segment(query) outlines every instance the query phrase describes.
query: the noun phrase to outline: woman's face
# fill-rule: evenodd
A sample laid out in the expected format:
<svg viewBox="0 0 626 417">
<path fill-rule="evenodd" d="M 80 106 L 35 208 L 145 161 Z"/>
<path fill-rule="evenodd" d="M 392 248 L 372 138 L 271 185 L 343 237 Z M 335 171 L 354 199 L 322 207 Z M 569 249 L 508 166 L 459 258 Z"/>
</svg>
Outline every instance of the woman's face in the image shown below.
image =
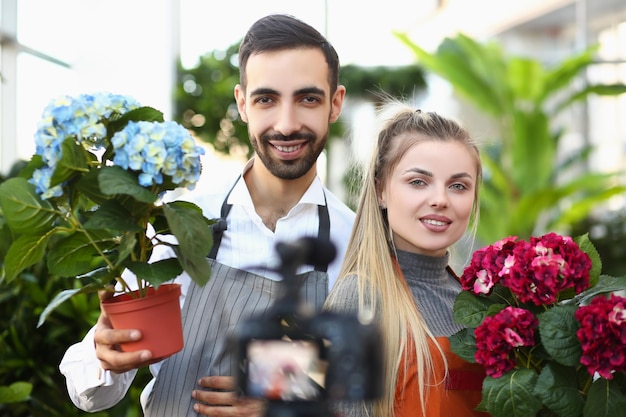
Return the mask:
<svg viewBox="0 0 626 417">
<path fill-rule="evenodd" d="M 405 153 L 384 184 L 380 196 L 380 204 L 387 209 L 389 223 L 396 248 L 402 250 L 432 256 L 443 256 L 451 245 L 458 241 L 467 229 L 473 206 L 477 176 L 477 166 L 473 155 L 468 147 L 461 143 L 434 141 L 427 140 L 414 145 Z"/>
</svg>

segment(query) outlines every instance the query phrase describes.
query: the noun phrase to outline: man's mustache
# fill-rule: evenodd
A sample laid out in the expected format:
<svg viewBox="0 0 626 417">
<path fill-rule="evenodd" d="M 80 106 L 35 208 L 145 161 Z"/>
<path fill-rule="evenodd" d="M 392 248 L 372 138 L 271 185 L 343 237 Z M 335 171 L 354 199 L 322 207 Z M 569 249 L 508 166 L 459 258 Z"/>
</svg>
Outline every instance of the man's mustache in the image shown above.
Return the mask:
<svg viewBox="0 0 626 417">
<path fill-rule="evenodd" d="M 311 133 L 296 133 L 289 135 L 285 135 L 274 133 L 276 134 L 267 134 L 262 136 L 263 141 L 287 141 L 302 140 L 302 139 L 311 141 L 315 141 L 315 135 Z"/>
</svg>

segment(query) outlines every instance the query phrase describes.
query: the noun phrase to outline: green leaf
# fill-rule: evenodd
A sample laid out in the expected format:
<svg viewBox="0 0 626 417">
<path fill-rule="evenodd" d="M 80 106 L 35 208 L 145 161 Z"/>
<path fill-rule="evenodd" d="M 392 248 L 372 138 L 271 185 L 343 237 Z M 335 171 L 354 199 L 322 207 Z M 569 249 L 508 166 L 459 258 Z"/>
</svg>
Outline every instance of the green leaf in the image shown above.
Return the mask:
<svg viewBox="0 0 626 417">
<path fill-rule="evenodd" d="M 580 326 L 574 317 L 574 313 L 576 309 L 576 305 L 558 305 L 538 315 L 539 325 L 539 333 L 542 344 L 546 351 L 559 363 L 566 366 L 579 366 L 582 349 L 576 336 L 576 332 Z"/>
<path fill-rule="evenodd" d="M 589 256 L 592 263 L 592 267 L 590 271 L 590 285 L 594 285 L 597 281 L 600 275 L 602 268 L 602 264 L 600 256 L 597 250 L 589 238 L 589 234 L 585 233 L 584 235 L 578 236 L 573 239 L 575 243 L 579 246 L 581 250 Z"/>
<path fill-rule="evenodd" d="M 4 261 L 6 277 L 7 282 L 10 282 L 18 276 L 23 271 L 27 268 L 41 261 L 44 257 L 49 239 L 54 234 L 54 230 L 46 234 L 42 235 L 21 235 L 12 243 L 7 252 Z"/>
<path fill-rule="evenodd" d="M 620 277 L 614 277 L 605 275 L 601 275 L 596 285 L 589 289 L 578 295 L 576 301 L 578 305 L 588 304 L 591 299 L 601 294 L 606 294 L 619 291 L 626 291 L 626 276 Z"/>
<path fill-rule="evenodd" d="M 132 173 L 118 166 L 108 166 L 101 169 L 98 176 L 99 185 L 102 192 L 107 195 L 112 195 L 121 194 L 131 196 L 138 201 L 146 203 L 152 203 L 156 201 L 158 197 L 148 189 L 139 185 L 137 177 Z"/>
<path fill-rule="evenodd" d="M 109 229 L 123 231 L 130 231 L 132 232 L 144 230 L 142 226 L 138 224 L 131 214 L 120 203 L 115 200 L 108 200 L 94 212 L 91 215 L 88 221 L 84 223 L 85 229 Z"/>
<path fill-rule="evenodd" d="M 495 116 L 499 116 L 507 106 L 503 102 L 501 89 L 494 87 L 505 85 L 499 72 L 492 73 L 491 78 L 485 79 L 481 77 L 481 73 L 475 70 L 492 65 L 493 70 L 501 67 L 503 61 L 495 60 L 492 56 L 500 56 L 500 51 L 495 45 L 487 46 L 482 46 L 466 36 L 460 35 L 456 38 L 446 38 L 440 45 L 434 54 L 429 53 L 425 50 L 412 42 L 406 34 L 395 32 L 395 36 L 412 50 L 416 56 L 418 63 L 431 72 L 445 79 L 450 82 L 455 91 L 481 109 Z M 493 66 L 493 62 L 498 62 L 499 66 Z M 481 62 L 488 56 L 488 62 Z"/>
<path fill-rule="evenodd" d="M 536 397 L 532 391 L 537 379 L 537 375 L 532 371 L 528 369 L 520 369 L 512 371 L 506 373 L 499 378 L 486 377 L 483 383 L 483 394 L 482 403 L 490 414 L 494 417 L 524 417 L 535 416 L 542 406 L 541 401 Z"/>
<path fill-rule="evenodd" d="M 35 190 L 35 186 L 23 178 L 12 178 L 0 184 L 0 204 L 7 224 L 17 233 L 22 233 L 35 235 L 40 234 L 52 229 L 54 221 L 57 215 L 52 206 L 47 200 L 42 200 Z"/>
<path fill-rule="evenodd" d="M 540 398 L 547 407 L 562 417 L 578 417 L 581 415 L 585 401 L 577 384 L 578 378 L 575 369 L 566 367 L 553 363 L 548 363 L 541 372 L 537 380 L 534 390 L 535 395 Z"/>
<path fill-rule="evenodd" d="M 617 373 L 612 380 L 608 380 L 601 378 L 596 379 L 592 384 L 589 390 L 587 400 L 583 412 L 583 417 L 614 417 L 623 415 L 626 408 L 626 394 L 625 390 L 626 384 L 626 376 L 622 373 Z"/>
<path fill-rule="evenodd" d="M 177 258 L 168 258 L 151 263 L 131 262 L 126 265 L 136 276 L 145 281 L 148 282 L 156 288 L 163 283 L 171 280 L 179 275 L 183 272 L 182 266 Z"/>
<path fill-rule="evenodd" d="M 20 402 L 28 400 L 30 396 L 32 389 L 32 384 L 27 382 L 18 381 L 13 383 L 9 386 L 0 386 L 0 404 L 4 404 Z"/>
<path fill-rule="evenodd" d="M 163 113 L 157 109 L 147 106 L 146 106 L 131 110 L 123 114 L 119 119 L 111 121 L 107 127 L 108 133 L 112 138 L 114 133 L 122 129 L 131 121 L 163 122 L 164 120 Z"/>
<path fill-rule="evenodd" d="M 178 247 L 173 247 L 183 268 L 198 285 L 204 285 L 209 280 L 211 271 L 210 266 L 206 258 L 213 244 L 213 240 L 210 225 L 213 221 L 209 220 L 204 217 L 200 208 L 193 203 L 181 201 L 163 204 L 163 211 L 166 217 L 171 231 L 178 241 Z"/>
<path fill-rule="evenodd" d="M 476 340 L 474 332 L 474 329 L 465 328 L 451 336 L 449 338 L 451 350 L 460 357 L 466 361 L 472 363 L 476 363 L 475 354 L 477 350 L 476 345 Z"/>
<path fill-rule="evenodd" d="M 105 203 L 110 197 L 102 192 L 98 181 L 98 177 L 100 170 L 93 169 L 84 174 L 74 183 L 76 192 L 81 194 L 98 205 Z"/>
<path fill-rule="evenodd" d="M 86 155 L 87 151 L 81 146 L 76 144 L 74 137 L 70 136 L 63 141 L 61 145 L 61 157 L 58 162 L 50 180 L 50 185 L 51 187 L 62 183 L 68 180 L 79 172 L 85 173 L 89 171 L 88 160 Z"/>
<path fill-rule="evenodd" d="M 104 253 L 110 249 L 115 248 L 118 235 L 112 232 L 104 230 L 89 231 L 89 237 L 86 233 L 80 232 L 73 233 L 57 242 L 51 247 L 47 257 L 47 263 L 50 273 L 61 276 L 70 277 L 86 273 L 105 264 L 105 260 L 98 252 L 96 246 Z"/>
<path fill-rule="evenodd" d="M 92 283 L 79 288 L 77 288 L 64 290 L 57 294 L 52 300 L 45 308 L 40 315 L 37 326 L 38 328 L 43 325 L 47 317 L 57 308 L 64 302 L 75 295 L 81 294 L 92 293 L 104 289 L 107 285 L 104 283 Z"/>
<path fill-rule="evenodd" d="M 468 291 L 463 291 L 456 298 L 453 309 L 453 315 L 455 322 L 466 327 L 475 328 L 479 326 L 487 315 L 490 313 L 490 308 L 494 307 L 494 302 L 485 297 L 478 296 L 474 295 Z M 496 305 L 497 310 L 503 308 L 503 306 L 499 309 Z"/>
</svg>

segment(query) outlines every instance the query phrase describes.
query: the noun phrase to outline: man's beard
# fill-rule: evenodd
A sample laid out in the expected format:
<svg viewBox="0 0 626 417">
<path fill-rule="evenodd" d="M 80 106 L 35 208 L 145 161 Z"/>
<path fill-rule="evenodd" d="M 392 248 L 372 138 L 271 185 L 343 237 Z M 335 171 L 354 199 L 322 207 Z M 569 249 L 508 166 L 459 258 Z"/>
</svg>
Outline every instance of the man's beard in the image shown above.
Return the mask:
<svg viewBox="0 0 626 417">
<path fill-rule="evenodd" d="M 324 149 L 328 136 L 328 131 L 320 140 L 316 140 L 315 134 L 302 132 L 293 134 L 289 136 L 285 136 L 278 134 L 267 134 L 261 135 L 260 139 L 255 138 L 249 130 L 249 135 L 253 148 L 258 156 L 269 171 L 275 176 L 281 179 L 288 180 L 298 179 L 306 174 L 316 163 L 319 156 Z M 306 138 L 308 142 L 302 146 L 308 146 L 306 153 L 296 160 L 283 160 L 275 158 L 272 154 L 272 146 L 268 141 L 273 140 L 286 141 Z"/>
</svg>

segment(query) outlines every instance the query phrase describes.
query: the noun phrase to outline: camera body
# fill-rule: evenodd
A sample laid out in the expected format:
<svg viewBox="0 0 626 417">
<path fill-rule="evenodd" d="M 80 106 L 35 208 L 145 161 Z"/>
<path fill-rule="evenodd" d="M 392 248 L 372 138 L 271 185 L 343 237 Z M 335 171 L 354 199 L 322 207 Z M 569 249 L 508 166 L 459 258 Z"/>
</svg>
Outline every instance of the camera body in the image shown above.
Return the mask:
<svg viewBox="0 0 626 417">
<path fill-rule="evenodd" d="M 280 243 L 275 247 L 281 258 L 280 272 L 283 277 L 281 295 L 267 313 L 246 319 L 235 329 L 232 340 L 237 352 L 239 371 L 237 378 L 238 388 L 243 396 L 267 399 L 269 404 L 268 415 L 272 416 L 315 417 L 330 415 L 329 406 L 330 401 L 353 401 L 373 399 L 380 397 L 382 390 L 381 380 L 382 362 L 379 331 L 374 323 L 361 323 L 356 315 L 313 311 L 301 302 L 298 281 L 294 272 L 303 264 L 317 265 L 330 262 L 335 256 L 334 246 L 331 242 L 313 238 L 303 238 L 291 244 Z"/>
</svg>

